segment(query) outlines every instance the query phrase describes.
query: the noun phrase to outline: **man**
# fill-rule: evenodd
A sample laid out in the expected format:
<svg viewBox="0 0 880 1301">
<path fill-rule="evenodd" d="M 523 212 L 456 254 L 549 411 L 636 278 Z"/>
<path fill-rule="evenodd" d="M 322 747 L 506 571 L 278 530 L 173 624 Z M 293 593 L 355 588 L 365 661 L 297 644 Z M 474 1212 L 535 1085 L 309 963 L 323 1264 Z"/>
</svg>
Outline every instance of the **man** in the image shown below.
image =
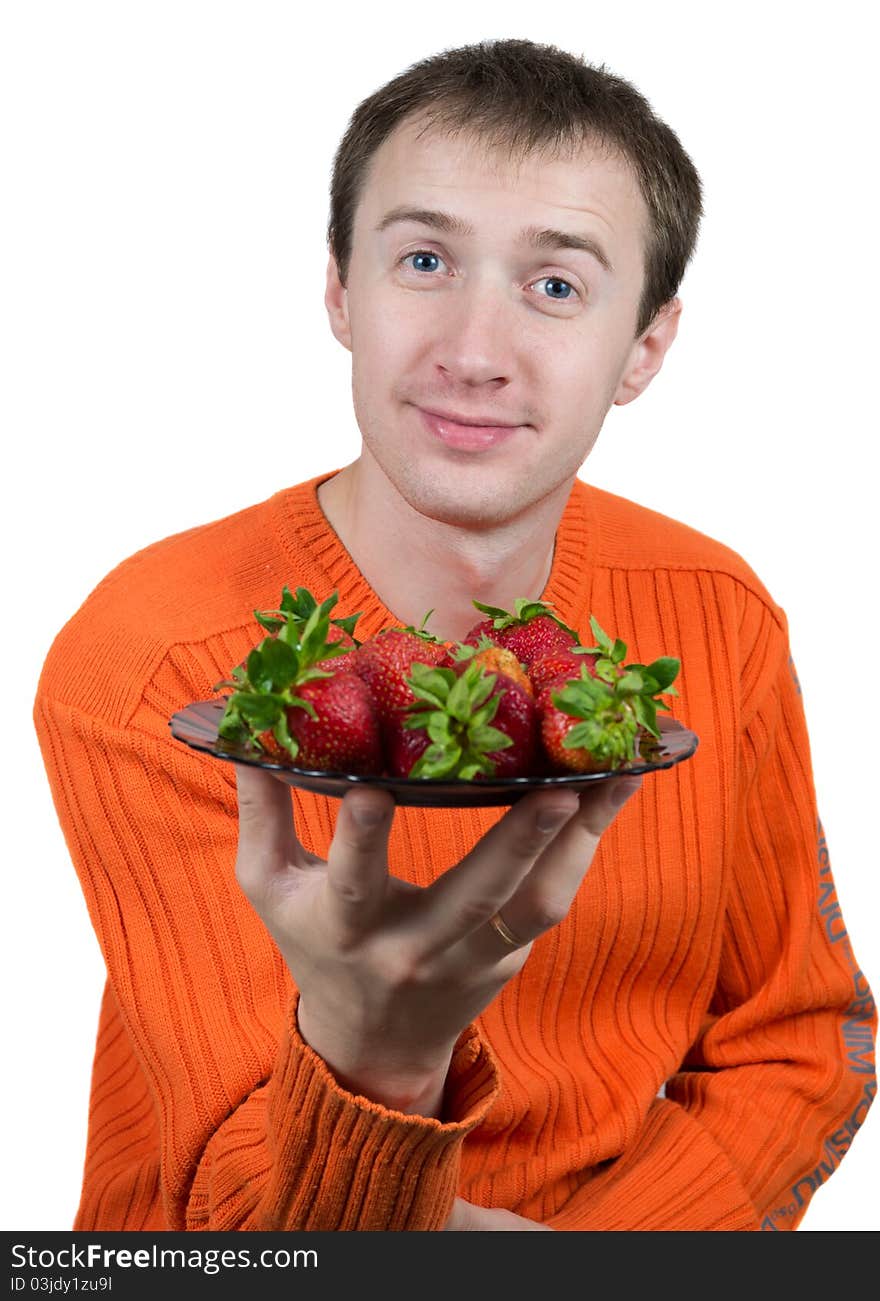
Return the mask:
<svg viewBox="0 0 880 1301">
<path fill-rule="evenodd" d="M 326 301 L 332 332 L 352 354 L 353 400 L 364 444 L 354 462 L 229 518 L 155 544 L 111 573 L 57 638 L 43 671 L 34 714 L 54 795 L 109 969 L 96 1055 L 80 1229 L 592 1230 L 796 1228 L 813 1193 L 840 1161 L 873 1096 L 874 1002 L 843 931 L 824 924 L 834 887 L 816 809 L 805 724 L 782 611 L 744 560 L 717 541 L 577 479 L 611 405 L 635 399 L 659 371 L 680 319 L 677 290 L 697 238 L 700 180 L 679 142 L 631 86 L 554 48 L 513 40 L 449 51 L 412 67 L 358 107 L 336 157 Z M 461 638 L 476 620 L 473 599 L 510 608 L 517 597 L 541 598 L 589 638 L 589 614 L 627 643 L 631 658 L 680 657 L 678 714 L 701 738 L 693 759 L 643 780 L 611 778 L 580 796 L 546 790 L 499 810 L 396 809 L 383 791 L 358 788 L 339 803 L 288 788 L 270 774 L 193 754 L 167 735 L 170 714 L 210 690 L 257 641 L 251 610 L 275 606 L 283 582 L 339 595 L 339 612 L 362 612 L 357 636 L 424 617 L 442 639 Z"/>
</svg>

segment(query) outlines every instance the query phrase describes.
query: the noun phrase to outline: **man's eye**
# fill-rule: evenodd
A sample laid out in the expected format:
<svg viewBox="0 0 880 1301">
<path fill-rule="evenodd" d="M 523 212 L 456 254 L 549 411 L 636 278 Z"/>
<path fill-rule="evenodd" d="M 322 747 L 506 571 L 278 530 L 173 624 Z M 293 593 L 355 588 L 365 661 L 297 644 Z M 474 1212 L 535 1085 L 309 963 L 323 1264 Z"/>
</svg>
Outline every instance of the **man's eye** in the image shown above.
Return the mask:
<svg viewBox="0 0 880 1301">
<path fill-rule="evenodd" d="M 402 260 L 402 264 L 406 264 L 413 260 L 412 269 L 421 272 L 429 272 L 437 270 L 437 264 L 442 263 L 442 259 L 434 252 L 423 250 L 419 250 L 405 256 Z"/>
<path fill-rule="evenodd" d="M 556 301 L 568 301 L 573 293 L 577 293 L 573 286 L 559 277 L 551 276 L 542 278 L 534 283 L 539 286 L 543 284 L 547 287 L 547 298 Z"/>
</svg>

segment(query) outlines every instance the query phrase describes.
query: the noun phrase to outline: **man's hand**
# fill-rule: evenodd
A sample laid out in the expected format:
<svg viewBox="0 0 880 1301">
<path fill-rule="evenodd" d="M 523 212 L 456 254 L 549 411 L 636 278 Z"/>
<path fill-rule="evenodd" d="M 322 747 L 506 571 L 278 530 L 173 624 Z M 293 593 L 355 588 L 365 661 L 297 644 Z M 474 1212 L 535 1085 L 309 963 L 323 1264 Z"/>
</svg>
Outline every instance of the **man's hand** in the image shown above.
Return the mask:
<svg viewBox="0 0 880 1301">
<path fill-rule="evenodd" d="M 444 1226 L 442 1231 L 554 1231 L 550 1226 L 526 1218 L 501 1208 L 484 1208 L 460 1198 L 456 1198 L 449 1218 Z"/>
<path fill-rule="evenodd" d="M 274 938 L 299 991 L 299 1032 L 322 1058 L 343 1087 L 403 1112 L 441 1117 L 444 1082 L 457 1038 L 525 963 L 533 940 L 565 918 L 604 831 L 641 780 L 620 777 L 591 784 L 579 797 L 569 790 L 538 791 L 516 802 L 461 861 L 424 889 L 389 874 L 387 852 L 394 805 L 391 795 L 379 790 L 353 790 L 343 798 L 326 864 L 305 850 L 297 838 L 289 787 L 270 773 L 238 764 L 239 834 L 236 874 L 241 887 Z M 489 922 L 497 912 L 521 945 L 514 949 Z"/>
</svg>

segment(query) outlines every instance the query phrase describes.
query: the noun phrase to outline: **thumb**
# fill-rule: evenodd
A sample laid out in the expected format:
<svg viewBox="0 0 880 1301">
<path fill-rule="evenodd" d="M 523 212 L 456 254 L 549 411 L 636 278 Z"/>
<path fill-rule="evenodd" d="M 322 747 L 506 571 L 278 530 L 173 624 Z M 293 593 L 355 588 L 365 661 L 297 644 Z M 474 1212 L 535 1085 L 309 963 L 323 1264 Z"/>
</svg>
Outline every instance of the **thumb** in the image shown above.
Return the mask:
<svg viewBox="0 0 880 1301">
<path fill-rule="evenodd" d="M 237 853 L 235 868 L 236 877 L 244 892 L 252 901 L 264 892 L 274 876 L 296 862 L 301 848 L 295 833 L 293 811 L 289 786 L 270 772 L 251 765 L 235 763 L 239 819 Z"/>
</svg>

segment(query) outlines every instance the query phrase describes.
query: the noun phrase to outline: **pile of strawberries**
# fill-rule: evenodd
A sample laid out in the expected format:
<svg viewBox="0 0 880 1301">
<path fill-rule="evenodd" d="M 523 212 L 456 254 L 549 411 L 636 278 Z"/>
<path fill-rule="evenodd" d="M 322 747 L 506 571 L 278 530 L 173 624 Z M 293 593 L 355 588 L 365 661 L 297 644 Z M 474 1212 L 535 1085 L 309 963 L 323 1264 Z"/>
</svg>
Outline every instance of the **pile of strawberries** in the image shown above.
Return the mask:
<svg viewBox="0 0 880 1301">
<path fill-rule="evenodd" d="M 473 780 L 612 770 L 636 758 L 639 735 L 659 736 L 656 710 L 669 708 L 656 697 L 677 694 L 672 685 L 681 663 L 665 656 L 648 665 L 624 664 L 626 644 L 608 637 L 592 617 L 589 624 L 598 644 L 587 648 L 545 603 L 517 599 L 513 612 L 473 602 L 483 616 L 460 642 L 443 642 L 425 630 L 430 610 L 419 628 L 392 626 L 363 641 L 354 637 L 357 616 L 330 618 L 339 596 L 335 591 L 319 604 L 308 589 L 284 587 L 279 609 L 254 613 L 268 635 L 216 690 L 230 688 L 217 736 L 305 770 L 423 779 Z"/>
</svg>

